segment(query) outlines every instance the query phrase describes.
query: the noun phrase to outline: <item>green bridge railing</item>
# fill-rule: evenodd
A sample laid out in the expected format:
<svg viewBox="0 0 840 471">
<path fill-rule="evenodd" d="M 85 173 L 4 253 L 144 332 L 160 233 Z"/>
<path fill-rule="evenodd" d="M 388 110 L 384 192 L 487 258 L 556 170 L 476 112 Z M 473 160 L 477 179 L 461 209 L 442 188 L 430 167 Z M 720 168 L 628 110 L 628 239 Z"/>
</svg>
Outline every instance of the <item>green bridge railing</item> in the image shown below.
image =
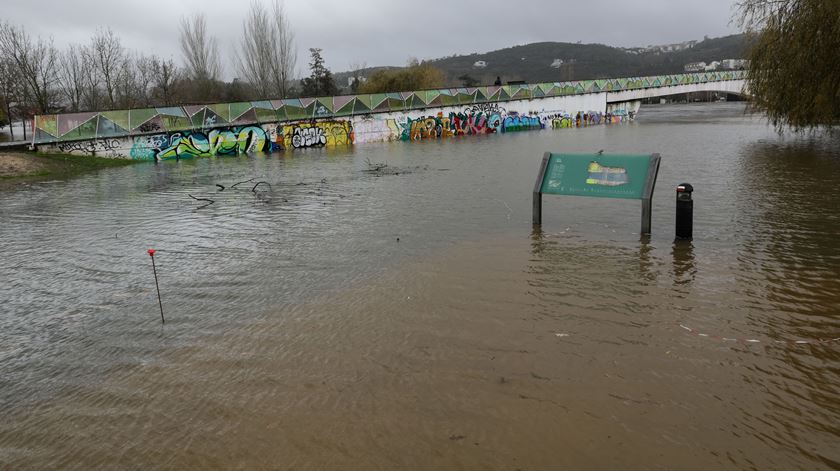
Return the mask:
<svg viewBox="0 0 840 471">
<path fill-rule="evenodd" d="M 36 115 L 33 144 L 39 144 L 141 135 L 291 121 L 337 118 L 378 113 L 402 112 L 435 107 L 470 105 L 604 92 L 612 92 L 743 79 L 747 74 L 743 71 L 726 71 L 702 73 L 513 85 L 439 89 L 418 91 L 271 100 L 203 105 L 198 105 L 44 115 Z"/>
</svg>

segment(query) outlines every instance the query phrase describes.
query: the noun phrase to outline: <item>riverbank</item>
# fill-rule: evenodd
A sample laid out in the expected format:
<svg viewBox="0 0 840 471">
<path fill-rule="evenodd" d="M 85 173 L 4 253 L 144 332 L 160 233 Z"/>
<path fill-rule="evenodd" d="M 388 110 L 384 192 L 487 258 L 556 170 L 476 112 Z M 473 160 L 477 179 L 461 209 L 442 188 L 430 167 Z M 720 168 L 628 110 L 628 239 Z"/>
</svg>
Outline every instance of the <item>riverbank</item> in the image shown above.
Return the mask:
<svg viewBox="0 0 840 471">
<path fill-rule="evenodd" d="M 86 156 L 71 156 L 60 154 L 52 154 L 48 155 L 28 152 L 10 151 L 8 152 L 0 152 L 0 187 L 18 183 L 48 178 L 65 178 L 104 168 L 117 167 L 133 164 L 131 160 L 112 159 Z"/>
</svg>

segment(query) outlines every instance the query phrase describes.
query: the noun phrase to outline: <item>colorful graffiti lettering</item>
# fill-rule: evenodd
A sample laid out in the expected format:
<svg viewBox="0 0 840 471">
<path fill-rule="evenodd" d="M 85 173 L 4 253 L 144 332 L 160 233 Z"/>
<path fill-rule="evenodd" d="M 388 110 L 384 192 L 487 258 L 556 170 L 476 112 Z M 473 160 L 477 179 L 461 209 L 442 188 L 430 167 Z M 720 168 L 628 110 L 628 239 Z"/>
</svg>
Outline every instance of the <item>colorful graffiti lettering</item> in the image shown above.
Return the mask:
<svg viewBox="0 0 840 471">
<path fill-rule="evenodd" d="M 605 113 L 592 111 L 586 112 L 577 112 L 574 116 L 566 113 L 552 114 L 545 118 L 550 121 L 552 129 L 559 129 L 577 127 L 583 127 L 591 125 L 608 124 L 618 124 L 632 119 L 634 115 L 623 110 L 616 110 L 618 111 Z"/>
<path fill-rule="evenodd" d="M 505 118 L 503 123 L 502 130 L 503 133 L 512 132 L 516 132 L 540 129 L 543 127 L 542 122 L 539 117 L 531 116 L 523 116 L 513 113 Z"/>
<path fill-rule="evenodd" d="M 293 132 L 292 141 L 292 145 L 296 148 L 326 146 L 327 140 L 322 129 L 318 127 L 312 127 L 310 128 L 295 128 Z"/>
<path fill-rule="evenodd" d="M 272 138 L 273 149 L 287 149 L 292 148 L 299 149 L 303 148 L 348 145 L 354 143 L 354 134 L 352 124 L 348 121 L 322 121 L 318 122 L 304 122 L 278 125 Z"/>
<path fill-rule="evenodd" d="M 563 116 L 561 117 L 556 117 L 552 118 L 552 129 L 558 129 L 569 128 L 573 127 L 574 123 L 570 116 Z"/>
<path fill-rule="evenodd" d="M 541 129 L 545 126 L 539 116 L 522 116 L 514 112 L 509 114 L 502 118 L 502 110 L 496 107 L 482 107 L 474 106 L 461 113 L 451 113 L 447 116 L 440 113 L 436 116 L 421 117 L 416 119 L 407 118 L 402 127 L 401 140 L 413 140 L 430 139 L 466 135 L 473 135 L 523 131 Z"/>
<path fill-rule="evenodd" d="M 234 128 L 227 130 L 213 130 L 206 134 L 201 132 L 188 132 L 171 134 L 169 141 L 169 145 L 160 149 L 155 156 L 158 160 L 220 155 L 231 155 L 235 154 L 266 151 L 270 150 L 266 133 L 262 128 L 255 126 L 249 126 L 242 128 Z M 137 150 L 138 155 L 142 154 L 142 151 Z M 136 152 L 134 147 L 131 152 Z"/>
<path fill-rule="evenodd" d="M 104 140 L 61 144 L 63 152 L 79 152 L 92 153 L 96 150 L 114 149 L 114 155 L 126 156 L 136 160 L 159 160 L 214 156 L 232 155 L 298 148 L 352 144 L 355 140 L 352 125 L 349 121 L 323 121 L 265 125 L 265 127 L 253 126 L 214 129 L 206 132 L 188 131 L 166 134 L 159 134 L 136 136 L 123 148 L 117 149 L 118 141 L 108 142 Z"/>
<path fill-rule="evenodd" d="M 134 138 L 132 146 L 129 152 L 129 156 L 135 160 L 155 160 L 155 159 L 162 148 L 169 146 L 170 140 L 168 135 L 164 134 L 160 134 L 156 135 L 139 136 Z"/>
<path fill-rule="evenodd" d="M 476 114 L 458 113 L 453 112 L 446 116 L 440 113 L 436 116 L 421 117 L 416 119 L 406 118 L 405 123 L 400 125 L 402 129 L 400 138 L 405 141 L 448 137 L 466 135 L 490 134 L 498 131 L 502 124 L 502 118 L 497 114 L 488 116 L 480 112 Z"/>
</svg>

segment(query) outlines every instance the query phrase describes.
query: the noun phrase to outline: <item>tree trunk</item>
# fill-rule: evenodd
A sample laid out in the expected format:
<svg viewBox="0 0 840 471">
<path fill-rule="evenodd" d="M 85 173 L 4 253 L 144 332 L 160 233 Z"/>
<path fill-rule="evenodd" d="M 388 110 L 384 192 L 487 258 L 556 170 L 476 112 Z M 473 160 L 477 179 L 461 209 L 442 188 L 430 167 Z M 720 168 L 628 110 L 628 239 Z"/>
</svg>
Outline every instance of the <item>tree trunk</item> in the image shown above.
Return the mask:
<svg viewBox="0 0 840 471">
<path fill-rule="evenodd" d="M 11 137 L 11 141 L 14 141 L 13 121 L 8 101 L 6 101 L 6 116 L 8 120 L 9 124 L 9 128 Z"/>
</svg>

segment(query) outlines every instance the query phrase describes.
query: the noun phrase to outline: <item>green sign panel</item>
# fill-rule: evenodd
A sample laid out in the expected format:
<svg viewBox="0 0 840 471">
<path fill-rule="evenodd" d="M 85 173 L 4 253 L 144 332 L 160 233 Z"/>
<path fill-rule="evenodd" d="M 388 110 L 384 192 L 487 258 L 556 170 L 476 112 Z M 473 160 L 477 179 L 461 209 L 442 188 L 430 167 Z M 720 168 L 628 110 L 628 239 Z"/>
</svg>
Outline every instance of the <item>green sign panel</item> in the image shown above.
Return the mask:
<svg viewBox="0 0 840 471">
<path fill-rule="evenodd" d="M 533 213 L 533 224 L 540 225 L 542 221 L 542 195 L 547 194 L 629 199 L 638 199 L 642 201 L 642 234 L 649 234 L 651 223 L 651 201 L 660 163 L 660 155 L 594 154 L 559 154 L 545 153 L 534 188 Z"/>
<path fill-rule="evenodd" d="M 548 194 L 634 199 L 643 199 L 648 183 L 652 155 L 610 155 L 588 154 L 550 154 L 540 193 Z"/>
</svg>

